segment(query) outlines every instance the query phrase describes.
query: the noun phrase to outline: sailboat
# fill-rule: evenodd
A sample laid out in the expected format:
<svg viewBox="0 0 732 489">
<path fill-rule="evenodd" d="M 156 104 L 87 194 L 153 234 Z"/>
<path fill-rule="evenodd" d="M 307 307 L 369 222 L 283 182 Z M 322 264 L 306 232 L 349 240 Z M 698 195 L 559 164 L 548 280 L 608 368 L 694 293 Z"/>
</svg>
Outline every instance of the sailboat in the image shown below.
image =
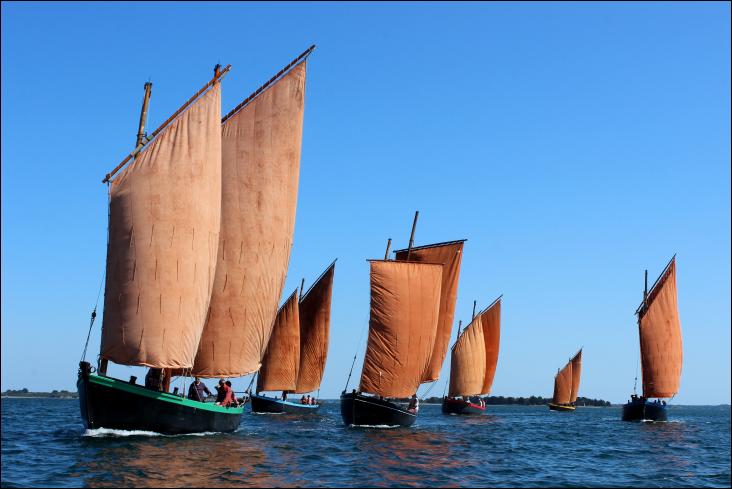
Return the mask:
<svg viewBox="0 0 732 489">
<path fill-rule="evenodd" d="M 679 390 L 683 356 L 681 329 L 677 301 L 675 254 L 648 292 L 646 269 L 643 300 L 637 310 L 640 342 L 640 353 L 642 370 L 643 394 L 639 397 L 634 391 L 630 401 L 623 406 L 622 421 L 668 421 L 666 398 L 672 398 Z M 657 398 L 654 402 L 650 398 Z"/>
<path fill-rule="evenodd" d="M 391 238 L 388 242 L 384 260 L 370 260 L 371 302 L 368 339 L 359 388 L 347 393 L 348 380 L 341 396 L 341 413 L 346 426 L 410 426 L 415 422 L 418 410 L 417 389 L 423 382 L 437 381 L 450 339 L 450 329 L 453 318 L 464 240 L 432 244 L 414 248 L 414 234 L 419 213 L 416 211 L 408 248 L 395 251 L 396 260 L 388 260 Z M 410 408 L 397 403 L 393 398 L 411 397 Z"/>
<path fill-rule="evenodd" d="M 492 386 L 495 374 L 499 352 L 500 335 L 501 295 L 495 301 L 477 315 L 473 314 L 473 318 L 470 324 L 463 330 L 462 335 L 458 330 L 458 337 L 452 348 L 449 388 L 448 395 L 443 398 L 442 407 L 442 412 L 446 414 L 481 414 L 485 412 L 485 405 L 480 398 L 476 401 L 471 398 L 488 394 Z"/>
<path fill-rule="evenodd" d="M 548 405 L 550 410 L 559 411 L 575 411 L 581 374 L 582 349 L 581 348 L 555 376 L 554 391 L 552 401 Z"/>
<path fill-rule="evenodd" d="M 327 357 L 332 293 L 335 265 L 334 260 L 304 295 L 300 297 L 296 289 L 279 310 L 265 356 L 258 374 L 256 392 L 250 395 L 253 413 L 298 413 L 302 414 L 317 411 L 320 403 L 305 404 L 297 400 L 287 401 L 287 393 L 304 394 L 319 390 Z M 277 391 L 283 391 L 282 399 L 261 395 L 262 391 Z"/>
<path fill-rule="evenodd" d="M 257 372 L 271 333 L 287 269 L 293 235 L 298 186 L 305 85 L 305 64 L 313 45 L 222 118 L 220 81 L 230 68 L 217 66 L 213 78 L 148 137 L 143 133 L 152 84 L 146 84 L 136 147 L 104 180 L 109 190 L 109 220 L 103 321 L 99 359 L 96 368 L 85 360 L 89 337 L 79 367 L 77 384 L 82 419 L 88 429 L 148 430 L 168 434 L 209 431 L 228 432 L 237 429 L 243 409 L 185 398 L 183 393 L 167 393 L 172 375 L 227 378 L 248 375 Z M 140 386 L 133 375 L 128 382 L 106 375 L 109 361 L 120 365 L 149 367 L 148 378 L 163 380 Z M 97 314 L 94 308 L 89 332 Z"/>
</svg>

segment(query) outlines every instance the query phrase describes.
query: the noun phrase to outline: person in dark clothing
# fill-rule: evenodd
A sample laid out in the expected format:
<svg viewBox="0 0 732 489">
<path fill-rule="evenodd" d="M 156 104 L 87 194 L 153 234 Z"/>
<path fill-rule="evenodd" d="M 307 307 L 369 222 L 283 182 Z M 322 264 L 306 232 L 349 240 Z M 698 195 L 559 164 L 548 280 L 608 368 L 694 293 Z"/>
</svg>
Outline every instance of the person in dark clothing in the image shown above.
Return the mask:
<svg viewBox="0 0 732 489">
<path fill-rule="evenodd" d="M 216 386 L 217 392 L 216 402 L 217 404 L 221 404 L 225 400 L 226 396 L 226 385 L 224 380 L 220 378 L 218 385 Z"/>
<path fill-rule="evenodd" d="M 416 415 L 419 409 L 419 401 L 415 393 L 410 400 L 410 402 L 407 410 L 414 413 Z"/>
<path fill-rule="evenodd" d="M 208 388 L 202 383 L 198 377 L 195 377 L 194 382 L 190 385 L 188 393 L 188 399 L 195 400 L 200 402 L 204 402 L 206 395 L 212 395 Z"/>
<path fill-rule="evenodd" d="M 157 391 L 161 391 L 163 384 L 163 369 L 157 368 L 150 368 L 147 373 L 145 377 L 145 387 Z"/>
</svg>

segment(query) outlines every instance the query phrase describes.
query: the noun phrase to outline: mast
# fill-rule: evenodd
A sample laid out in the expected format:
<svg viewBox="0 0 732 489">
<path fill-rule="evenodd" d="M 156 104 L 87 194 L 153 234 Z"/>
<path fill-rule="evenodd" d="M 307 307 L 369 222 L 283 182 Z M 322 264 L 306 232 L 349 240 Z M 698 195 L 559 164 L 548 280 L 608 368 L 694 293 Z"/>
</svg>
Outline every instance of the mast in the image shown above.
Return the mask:
<svg viewBox="0 0 732 489">
<path fill-rule="evenodd" d="M 145 94 L 144 97 L 140 117 L 139 124 L 135 147 L 142 145 L 145 135 L 144 131 L 146 123 L 147 117 L 148 108 L 149 100 L 151 95 L 152 83 L 147 81 L 144 85 Z"/>
<path fill-rule="evenodd" d="M 475 312 L 477 304 L 477 300 L 474 300 L 472 315 L 471 321 L 475 319 Z"/>
<path fill-rule="evenodd" d="M 411 232 L 408 249 L 406 259 L 406 261 L 409 261 L 409 259 L 413 245 L 414 241 L 414 236 L 417 222 L 419 213 L 418 209 L 415 213 L 415 215 Z"/>
<path fill-rule="evenodd" d="M 388 241 L 384 258 L 384 260 L 388 260 L 389 251 L 391 246 L 392 239 L 390 238 L 389 237 Z"/>
</svg>

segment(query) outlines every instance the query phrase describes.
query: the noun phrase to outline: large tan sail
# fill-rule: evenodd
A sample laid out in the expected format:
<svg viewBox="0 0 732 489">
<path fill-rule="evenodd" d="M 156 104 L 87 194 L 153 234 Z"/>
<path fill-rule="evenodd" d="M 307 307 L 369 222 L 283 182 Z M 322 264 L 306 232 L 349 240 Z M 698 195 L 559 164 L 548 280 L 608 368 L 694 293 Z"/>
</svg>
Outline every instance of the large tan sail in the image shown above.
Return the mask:
<svg viewBox="0 0 732 489">
<path fill-rule="evenodd" d="M 675 257 L 649 293 L 645 307 L 639 311 L 639 321 L 641 356 L 643 380 L 643 394 L 646 398 L 657 397 L 673 397 L 679 389 L 683 355 L 680 322 L 678 314 Z"/>
<path fill-rule="evenodd" d="M 565 366 L 555 377 L 555 381 L 553 399 L 553 404 L 568 404 L 571 402 L 572 390 L 572 363 L 568 362 Z"/>
<path fill-rule="evenodd" d="M 480 395 L 483 388 L 486 369 L 486 357 L 484 331 L 480 317 L 476 317 L 465 329 L 456 342 L 452 350 L 449 389 L 448 393 L 449 397 Z"/>
<path fill-rule="evenodd" d="M 201 339 L 192 374 L 203 377 L 242 376 L 258 370 L 270 337 L 289 262 L 293 236 L 298 188 L 306 69 L 303 61 L 224 122 L 222 129 L 223 159 L 222 211 L 218 258 L 209 314 Z"/>
<path fill-rule="evenodd" d="M 580 380 L 581 375 L 582 355 L 582 349 L 571 359 L 572 373 L 572 384 L 570 400 L 571 403 L 575 403 L 577 399 L 579 390 Z"/>
<path fill-rule="evenodd" d="M 456 241 L 431 245 L 396 251 L 396 260 L 406 260 L 409 254 L 409 261 L 428 263 L 443 263 L 443 271 L 441 288 L 440 309 L 436 339 L 430 359 L 429 367 L 426 371 L 422 382 L 434 381 L 438 379 L 449 345 L 456 301 L 464 240 Z"/>
<path fill-rule="evenodd" d="M 484 311 L 480 315 L 483 328 L 485 347 L 485 372 L 483 385 L 481 391 L 481 396 L 490 393 L 492 386 L 496 370 L 499 352 L 500 336 L 501 298 L 499 297 L 495 302 Z"/>
<path fill-rule="evenodd" d="M 368 340 L 360 384 L 360 391 L 390 397 L 406 397 L 415 393 L 427 369 L 434 344 L 439 314 L 442 273 L 443 265 L 395 261 L 375 261 L 370 261 L 371 271 L 371 302 Z"/>
<path fill-rule="evenodd" d="M 298 292 L 296 289 L 278 311 L 273 329 L 259 373 L 257 380 L 257 392 L 265 391 L 292 390 L 296 387 L 300 362 L 300 331 L 298 297 Z"/>
<path fill-rule="evenodd" d="M 192 366 L 208 309 L 216 263 L 221 210 L 221 173 L 220 84 L 215 84 L 179 115 L 112 180 L 110 190 L 110 211 L 104 315 L 100 353 L 102 358 L 119 364 L 182 369 Z"/>
<path fill-rule="evenodd" d="M 494 379 L 499 351 L 501 298 L 500 297 L 477 315 L 466 328 L 460 336 L 453 347 L 451 361 L 449 397 L 483 395 L 489 393 Z"/>
<path fill-rule="evenodd" d="M 331 310 L 331 302 L 334 276 L 335 262 L 333 262 L 300 300 L 299 305 L 300 339 L 300 364 L 295 391 L 297 393 L 304 393 L 311 392 L 319 388 L 327 359 Z"/>
</svg>

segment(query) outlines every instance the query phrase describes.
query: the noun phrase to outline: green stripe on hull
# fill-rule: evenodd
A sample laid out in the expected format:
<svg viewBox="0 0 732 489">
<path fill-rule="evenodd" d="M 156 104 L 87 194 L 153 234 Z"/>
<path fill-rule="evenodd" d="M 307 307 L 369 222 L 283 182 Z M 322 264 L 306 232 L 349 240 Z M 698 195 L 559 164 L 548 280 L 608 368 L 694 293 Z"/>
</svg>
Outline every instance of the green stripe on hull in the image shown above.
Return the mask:
<svg viewBox="0 0 732 489">
<path fill-rule="evenodd" d="M 172 394 L 156 391 L 113 378 L 91 374 L 89 377 L 90 382 L 103 386 L 162 401 L 198 409 L 235 415 L 243 414 L 243 407 L 228 407 L 219 406 L 213 403 L 205 403 L 184 398 L 179 397 Z"/>
</svg>

